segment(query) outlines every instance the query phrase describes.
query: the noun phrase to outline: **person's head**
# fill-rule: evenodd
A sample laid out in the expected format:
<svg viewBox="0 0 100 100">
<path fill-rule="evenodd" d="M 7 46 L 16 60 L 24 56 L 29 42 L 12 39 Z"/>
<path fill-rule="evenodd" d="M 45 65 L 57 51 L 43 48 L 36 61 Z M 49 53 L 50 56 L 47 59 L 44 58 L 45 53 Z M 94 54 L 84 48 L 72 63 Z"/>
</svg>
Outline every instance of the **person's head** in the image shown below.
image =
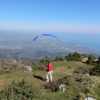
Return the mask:
<svg viewBox="0 0 100 100">
<path fill-rule="evenodd" d="M 50 60 L 48 60 L 48 63 L 50 63 Z"/>
</svg>

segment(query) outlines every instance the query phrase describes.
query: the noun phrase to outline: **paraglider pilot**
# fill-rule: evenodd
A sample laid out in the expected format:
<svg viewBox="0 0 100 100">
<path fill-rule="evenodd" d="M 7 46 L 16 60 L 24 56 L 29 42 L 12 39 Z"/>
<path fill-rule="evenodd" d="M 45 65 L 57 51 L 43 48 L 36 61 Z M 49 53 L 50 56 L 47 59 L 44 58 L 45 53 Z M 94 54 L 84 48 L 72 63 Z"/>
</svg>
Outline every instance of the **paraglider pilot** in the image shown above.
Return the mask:
<svg viewBox="0 0 100 100">
<path fill-rule="evenodd" d="M 46 58 L 48 58 L 47 53 L 45 57 Z"/>
</svg>

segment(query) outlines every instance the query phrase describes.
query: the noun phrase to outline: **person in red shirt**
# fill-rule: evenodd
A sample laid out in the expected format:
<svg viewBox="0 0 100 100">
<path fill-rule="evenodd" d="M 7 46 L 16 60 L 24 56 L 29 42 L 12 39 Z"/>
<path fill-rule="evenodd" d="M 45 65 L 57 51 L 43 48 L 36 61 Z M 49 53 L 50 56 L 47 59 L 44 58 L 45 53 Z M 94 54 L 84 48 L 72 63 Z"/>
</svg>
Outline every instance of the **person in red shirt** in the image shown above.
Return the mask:
<svg viewBox="0 0 100 100">
<path fill-rule="evenodd" d="M 49 60 L 48 63 L 46 70 L 47 71 L 46 76 L 47 82 L 52 81 L 52 62 L 51 64 Z M 50 76 L 50 80 L 49 78 Z"/>
</svg>

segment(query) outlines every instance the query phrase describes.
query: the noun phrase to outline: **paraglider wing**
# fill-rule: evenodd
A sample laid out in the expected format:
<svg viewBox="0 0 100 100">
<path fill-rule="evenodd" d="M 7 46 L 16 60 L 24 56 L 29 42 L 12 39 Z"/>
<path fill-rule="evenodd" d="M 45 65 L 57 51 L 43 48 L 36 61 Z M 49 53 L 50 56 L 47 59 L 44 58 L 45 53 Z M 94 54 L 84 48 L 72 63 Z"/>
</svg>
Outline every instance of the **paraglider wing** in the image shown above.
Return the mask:
<svg viewBox="0 0 100 100">
<path fill-rule="evenodd" d="M 34 39 L 34 42 L 38 37 L 40 36 L 36 36 Z"/>
<path fill-rule="evenodd" d="M 55 36 L 51 34 L 42 34 L 37 36 L 34 38 L 34 42 L 38 37 L 43 36 L 51 36 L 55 38 L 59 41 L 59 39 Z"/>
</svg>

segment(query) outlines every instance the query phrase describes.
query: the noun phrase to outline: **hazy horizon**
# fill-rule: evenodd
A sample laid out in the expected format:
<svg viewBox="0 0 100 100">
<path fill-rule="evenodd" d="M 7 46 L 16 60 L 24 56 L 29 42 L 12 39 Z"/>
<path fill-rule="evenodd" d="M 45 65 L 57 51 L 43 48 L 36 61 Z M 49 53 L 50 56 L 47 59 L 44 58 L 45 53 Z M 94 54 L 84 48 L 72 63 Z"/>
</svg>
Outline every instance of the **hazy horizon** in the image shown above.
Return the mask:
<svg viewBox="0 0 100 100">
<path fill-rule="evenodd" d="M 47 34 L 52 34 L 57 36 L 61 42 L 68 42 L 77 44 L 91 48 L 95 49 L 100 50 L 100 43 L 99 45 L 100 41 L 99 39 L 100 35 L 99 34 L 95 35 L 96 34 L 88 34 L 84 33 L 86 34 L 82 33 L 81 34 L 79 33 L 73 33 L 73 35 L 72 35 L 68 33 L 63 33 L 63 36 L 62 33 L 48 33 L 50 32 L 46 33 Z M 12 32 L 8 31 L 10 32 L 5 31 L 7 32 L 1 31 L 0 33 L 1 35 L 5 33 L 6 35 L 7 33 L 7 37 L 5 34 L 5 38 L 7 38 L 10 33 L 10 37 L 11 35 L 15 36 L 14 35 L 16 36 L 17 35 L 21 36 L 19 35 L 24 36 L 31 35 L 32 36 L 30 41 L 34 42 L 33 41 L 33 39 L 38 35 L 43 34 L 43 31 L 42 33 L 30 32 L 14 32 L 10 31 Z"/>
<path fill-rule="evenodd" d="M 0 3 L 0 31 L 2 32 L 6 32 L 10 33 L 11 32 L 15 34 L 16 32 L 16 34 L 20 32 L 21 34 L 24 33 L 30 33 L 38 35 L 39 34 L 46 33 L 50 33 L 56 35 L 62 41 L 72 42 L 75 43 L 92 48 L 100 50 L 100 38 L 99 40 L 100 34 L 100 4 L 100 0 L 76 0 L 1 0 Z"/>
</svg>

